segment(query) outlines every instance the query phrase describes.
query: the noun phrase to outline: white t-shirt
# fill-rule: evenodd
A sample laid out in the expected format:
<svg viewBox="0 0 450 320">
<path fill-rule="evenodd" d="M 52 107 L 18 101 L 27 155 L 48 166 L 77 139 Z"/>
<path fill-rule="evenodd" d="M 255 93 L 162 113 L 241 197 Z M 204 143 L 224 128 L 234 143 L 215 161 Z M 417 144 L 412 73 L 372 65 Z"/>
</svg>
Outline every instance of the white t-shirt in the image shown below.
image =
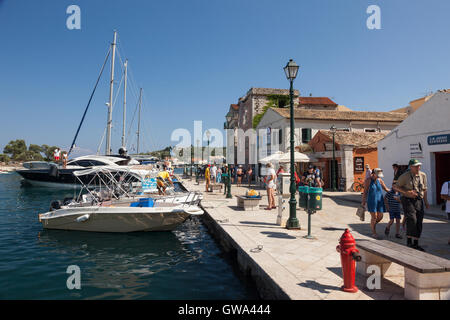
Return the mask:
<svg viewBox="0 0 450 320">
<path fill-rule="evenodd" d="M 271 175 L 272 176 L 272 180 L 270 180 L 267 184 L 268 188 L 273 188 L 275 185 L 275 180 L 276 173 L 274 169 L 273 168 L 269 168 L 267 169 L 266 182 L 270 179 Z"/>
<path fill-rule="evenodd" d="M 217 167 L 215 166 L 214 165 L 211 169 L 211 174 L 212 176 L 216 176 L 217 171 Z"/>
<path fill-rule="evenodd" d="M 450 195 L 449 192 L 449 186 L 450 182 L 447 182 L 443 184 L 441 191 L 441 195 Z M 447 200 L 446 203 L 446 212 L 449 213 L 450 213 L 450 200 Z"/>
</svg>

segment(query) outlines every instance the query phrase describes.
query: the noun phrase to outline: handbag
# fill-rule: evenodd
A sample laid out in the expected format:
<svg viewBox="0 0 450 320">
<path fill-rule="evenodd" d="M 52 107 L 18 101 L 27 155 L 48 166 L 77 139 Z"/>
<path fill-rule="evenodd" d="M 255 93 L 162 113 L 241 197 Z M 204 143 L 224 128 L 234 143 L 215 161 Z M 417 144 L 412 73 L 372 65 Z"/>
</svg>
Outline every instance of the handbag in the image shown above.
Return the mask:
<svg viewBox="0 0 450 320">
<path fill-rule="evenodd" d="M 356 212 L 356 214 L 360 219 L 362 221 L 366 220 L 365 219 L 365 207 L 363 206 L 359 206 Z"/>
</svg>

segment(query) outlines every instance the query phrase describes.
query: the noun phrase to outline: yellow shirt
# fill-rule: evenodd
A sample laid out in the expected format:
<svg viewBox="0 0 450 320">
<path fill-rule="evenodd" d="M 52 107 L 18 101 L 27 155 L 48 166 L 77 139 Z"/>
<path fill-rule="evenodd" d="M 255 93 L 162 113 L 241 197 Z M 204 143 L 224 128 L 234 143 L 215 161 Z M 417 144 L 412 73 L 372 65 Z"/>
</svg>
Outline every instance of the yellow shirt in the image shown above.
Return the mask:
<svg viewBox="0 0 450 320">
<path fill-rule="evenodd" d="M 210 169 L 208 166 L 205 171 L 205 177 L 206 179 L 210 179 Z"/>
<path fill-rule="evenodd" d="M 159 173 L 158 176 L 159 177 L 160 177 L 165 180 L 170 179 L 170 176 L 168 172 L 167 171 L 163 171 Z"/>
</svg>

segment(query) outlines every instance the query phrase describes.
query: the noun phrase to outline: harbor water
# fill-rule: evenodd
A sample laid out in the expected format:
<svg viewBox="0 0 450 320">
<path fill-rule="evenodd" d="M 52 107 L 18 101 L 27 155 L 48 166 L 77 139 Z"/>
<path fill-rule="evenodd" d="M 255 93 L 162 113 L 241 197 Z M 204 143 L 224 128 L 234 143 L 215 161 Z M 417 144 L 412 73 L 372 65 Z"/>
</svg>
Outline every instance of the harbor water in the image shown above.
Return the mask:
<svg viewBox="0 0 450 320">
<path fill-rule="evenodd" d="M 73 195 L 73 191 L 65 191 L 23 186 L 20 177 L 14 173 L 0 175 L 0 299 L 211 299 L 258 299 L 255 288 L 236 272 L 236 266 L 226 257 L 198 218 L 191 218 L 173 232 L 146 232 L 123 234 L 44 230 L 38 219 L 38 213 L 48 212 L 50 201 Z M 67 273 L 68 267 L 74 265 L 80 267 L 81 289 L 68 289 L 67 281 L 71 274 Z"/>
</svg>

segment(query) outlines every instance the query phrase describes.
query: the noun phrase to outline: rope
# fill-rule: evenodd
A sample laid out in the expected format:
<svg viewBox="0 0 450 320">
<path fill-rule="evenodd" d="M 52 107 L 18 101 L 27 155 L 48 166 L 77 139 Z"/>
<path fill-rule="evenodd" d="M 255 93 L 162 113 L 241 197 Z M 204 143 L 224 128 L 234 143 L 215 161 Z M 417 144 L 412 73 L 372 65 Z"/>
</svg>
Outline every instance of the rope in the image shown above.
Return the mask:
<svg viewBox="0 0 450 320">
<path fill-rule="evenodd" d="M 85 118 L 86 115 L 95 92 L 98 84 L 100 80 L 105 66 L 110 54 L 111 50 L 111 48 L 110 47 L 107 54 L 99 75 L 97 79 L 96 83 L 92 92 L 85 110 L 80 123 L 77 130 L 74 138 L 68 153 L 67 156 L 69 156 L 75 144 L 78 135 Z"/>
</svg>

